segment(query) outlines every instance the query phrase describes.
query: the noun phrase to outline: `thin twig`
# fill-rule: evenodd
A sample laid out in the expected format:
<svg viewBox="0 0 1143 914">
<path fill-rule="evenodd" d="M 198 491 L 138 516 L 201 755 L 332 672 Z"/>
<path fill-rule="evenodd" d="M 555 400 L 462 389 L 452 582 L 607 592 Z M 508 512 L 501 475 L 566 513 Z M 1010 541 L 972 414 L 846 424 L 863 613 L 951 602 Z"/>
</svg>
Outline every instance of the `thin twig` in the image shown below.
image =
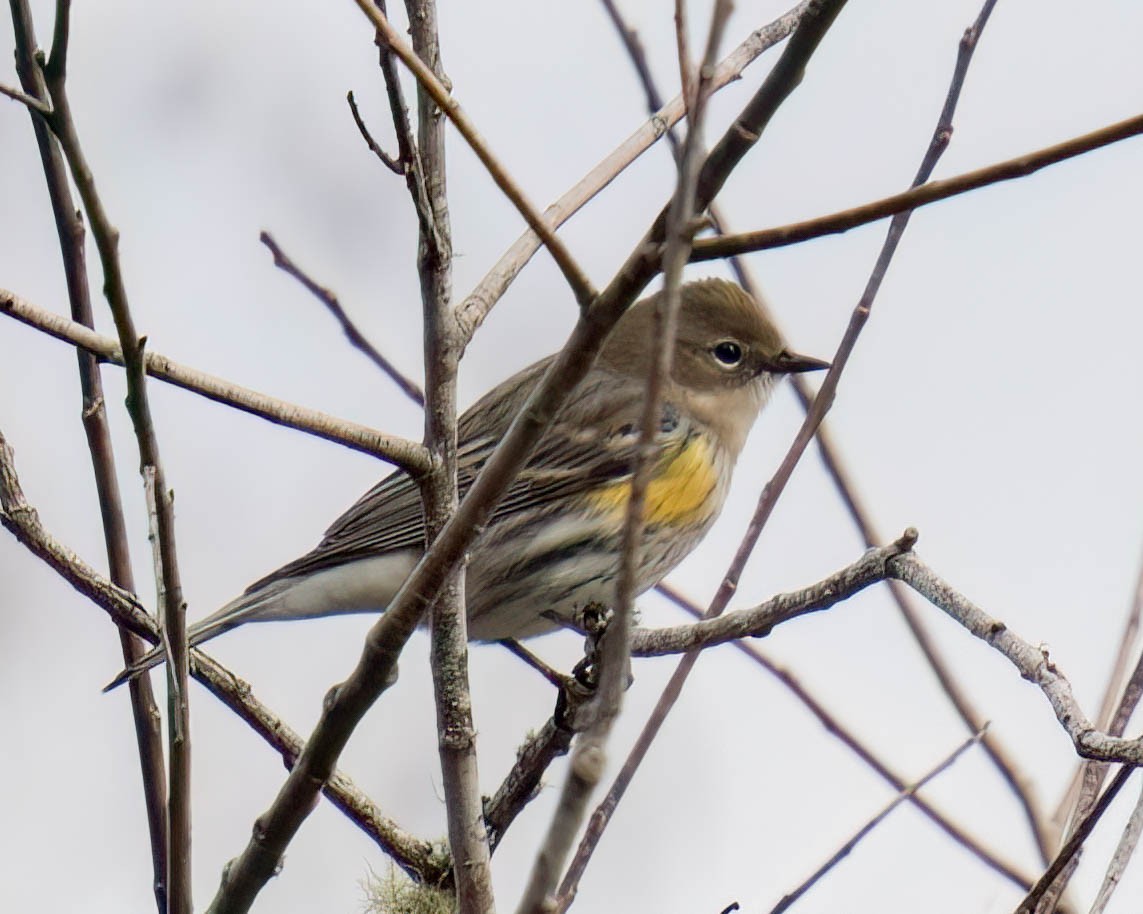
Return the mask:
<svg viewBox="0 0 1143 914">
<path fill-rule="evenodd" d="M 378 350 L 368 340 L 344 310 L 338 298 L 332 291 L 316 282 L 287 255 L 269 232 L 263 230 L 258 238 L 272 253 L 274 265 L 293 277 L 317 298 L 334 317 L 353 346 L 363 353 L 380 369 L 411 399 L 419 406 L 424 407 L 424 394 L 418 385 L 404 374 Z"/>
<path fill-rule="evenodd" d="M 978 743 L 984 731 L 980 731 L 969 738 L 919 780 L 900 791 L 896 797 L 860 828 L 826 861 L 795 889 L 784 896 L 771 910 L 770 914 L 781 914 L 789 909 L 831 870 L 853 851 L 855 847 L 899 806 L 908 800 L 915 798 L 919 790 L 953 765 L 963 753 Z"/>
<path fill-rule="evenodd" d="M 157 379 L 280 425 L 307 433 L 383 459 L 415 475 L 427 470 L 430 462 L 427 450 L 420 444 L 397 436 L 385 435 L 361 424 L 345 420 L 252 390 L 171 360 L 155 352 L 148 351 L 143 354 L 146 373 Z M 124 361 L 121 345 L 112 338 L 95 332 L 83 325 L 36 305 L 5 289 L 0 289 L 0 311 L 50 336 L 76 346 L 110 363 L 122 366 Z"/>
<path fill-rule="evenodd" d="M 374 26 L 378 34 L 401 60 L 440 109 L 453 123 L 485 167 L 495 183 L 514 205 L 529 227 L 539 235 L 568 282 L 580 306 L 585 308 L 595 299 L 596 291 L 563 243 L 547 226 L 538 210 L 532 205 L 501 163 L 493 155 L 485 142 L 447 89 L 392 26 L 385 15 L 369 0 L 354 0 Z"/>
<path fill-rule="evenodd" d="M 546 679 L 549 683 L 558 688 L 563 687 L 567 677 L 548 664 L 518 641 L 514 639 L 504 639 L 497 642 Z"/>
<path fill-rule="evenodd" d="M 117 586 L 133 593 L 135 584 L 100 370 L 95 356 L 77 349 L 82 403 L 82 421 L 92 463 L 111 581 Z M 161 716 L 148 675 L 131 683 L 129 691 L 147 815 L 155 899 L 159 914 L 167 914 L 166 783 Z M 64 158 L 44 119 L 33 113 L 31 119 L 57 230 L 72 318 L 90 328 L 94 324 L 84 247 L 85 227 L 75 207 Z M 16 66 L 22 85 L 28 93 L 43 99 L 48 91 L 37 59 L 34 26 L 26 0 L 12 2 Z M 125 628 L 118 629 L 124 664 L 133 665 L 145 653 L 144 642 Z M 56 44 L 57 52 L 62 52 L 63 44 Z"/>
<path fill-rule="evenodd" d="M 363 120 L 358 109 L 353 91 L 348 91 L 347 100 L 354 122 L 370 150 L 380 159 L 385 166 L 398 176 L 404 176 L 405 171 L 400 162 L 387 154 L 374 139 Z"/>
<path fill-rule="evenodd" d="M 418 218 L 421 242 L 428 249 L 420 255 L 429 256 L 440 263 L 451 259 L 451 241 L 447 236 L 447 227 L 444 235 L 438 230 L 436 213 L 434 207 L 442 204 L 441 196 L 428 186 L 428 177 L 412 127 L 400 77 L 397 58 L 384 36 L 378 33 L 375 40 L 379 53 L 378 60 L 385 86 L 398 147 L 398 157 L 406 180 L 406 184 Z M 373 0 L 375 7 L 387 18 L 388 14 L 385 0 Z M 418 89 L 418 98 L 422 97 L 422 90 Z"/>
<path fill-rule="evenodd" d="M 50 105 L 26 93 L 0 83 L 0 94 L 20 103 L 26 106 L 30 112 L 41 117 L 47 117 L 53 112 Z"/>
</svg>

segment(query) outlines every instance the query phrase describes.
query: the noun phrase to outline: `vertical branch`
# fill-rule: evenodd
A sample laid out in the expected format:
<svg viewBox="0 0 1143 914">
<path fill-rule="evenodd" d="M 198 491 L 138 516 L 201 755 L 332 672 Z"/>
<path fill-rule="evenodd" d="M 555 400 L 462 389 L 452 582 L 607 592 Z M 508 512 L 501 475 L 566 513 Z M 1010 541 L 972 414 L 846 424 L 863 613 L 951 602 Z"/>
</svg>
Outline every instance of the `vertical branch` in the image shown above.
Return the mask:
<svg viewBox="0 0 1143 914">
<path fill-rule="evenodd" d="M 639 441 L 632 473 L 630 495 L 624 520 L 614 611 L 600 646 L 598 694 L 595 703 L 595 719 L 576 745 L 558 805 L 544 843 L 536 857 L 532 874 L 519 906 L 520 913 L 549 911 L 557 902 L 552 896 L 583 820 L 587 804 L 603 773 L 606 743 L 619 712 L 630 663 L 630 636 L 642 551 L 645 501 L 659 449 L 656 444 L 664 382 L 670 371 L 676 333 L 682 271 L 688 259 L 693 234 L 697 184 L 702 161 L 702 121 L 719 44 L 732 7 L 730 0 L 719 0 L 713 10 L 702 66 L 693 84 L 685 37 L 685 1 L 675 0 L 680 72 L 688 111 L 688 130 L 678 162 L 678 180 L 665 223 L 665 245 L 663 255 L 664 293 L 656 315 L 655 338 L 643 402 Z"/>
<path fill-rule="evenodd" d="M 173 503 L 162 469 L 157 441 L 148 402 L 143 351 L 144 343 L 134 325 L 118 254 L 118 232 L 112 225 L 95 187 L 94 177 L 83 155 L 66 91 L 66 58 L 70 27 L 70 2 L 62 0 L 57 4 L 52 52 L 42 71 L 53 109 L 47 120 L 62 149 L 80 197 L 89 218 L 104 277 L 104 291 L 116 325 L 126 368 L 128 394 L 126 403 L 138 443 L 141 473 L 154 484 L 158 560 L 157 577 L 164 599 L 161 608 L 165 638 L 169 641 L 170 764 L 168 809 L 167 868 L 168 911 L 172 914 L 188 914 L 192 911 L 190 872 L 190 751 L 187 694 L 188 659 L 185 636 L 185 612 L 175 553 Z"/>
<path fill-rule="evenodd" d="M 434 456 L 434 467 L 421 486 L 429 542 L 456 512 L 458 502 L 456 374 L 460 353 L 457 324 L 451 318 L 451 234 L 447 204 L 444 114 L 422 84 L 418 84 L 418 136 L 415 145 L 409 135 L 392 54 L 382 49 L 401 158 L 421 221 L 418 260 L 425 326 L 425 364 L 426 380 L 425 443 Z M 431 610 L 431 658 L 438 731 L 438 742 L 458 910 L 464 914 L 479 914 L 494 911 L 488 837 L 483 821 L 468 673 L 467 632 L 463 566 L 449 573 Z M 406 0 L 414 52 L 443 84 L 447 82 L 441 65 L 435 0 Z"/>
<path fill-rule="evenodd" d="M 91 460 L 102 521 L 111 582 L 128 592 L 136 591 L 98 361 L 92 354 L 77 348 L 82 405 L 82 420 Z M 59 240 L 72 319 L 88 327 L 94 326 L 84 247 L 85 228 L 73 202 L 61 151 L 44 120 L 33 112 L 31 119 L 40 155 Z M 148 675 L 132 680 L 129 691 L 141 770 L 151 849 L 155 898 L 160 914 L 166 912 L 166 809 L 165 768 L 162 749 L 161 719 Z M 36 44 L 33 21 L 26 0 L 11 0 L 16 48 L 16 66 L 24 91 L 40 100 L 48 98 L 43 75 L 35 59 Z M 142 640 L 122 627 L 119 632 L 124 663 L 130 667 L 147 650 Z M 61 54 L 64 43 L 55 45 Z"/>
</svg>

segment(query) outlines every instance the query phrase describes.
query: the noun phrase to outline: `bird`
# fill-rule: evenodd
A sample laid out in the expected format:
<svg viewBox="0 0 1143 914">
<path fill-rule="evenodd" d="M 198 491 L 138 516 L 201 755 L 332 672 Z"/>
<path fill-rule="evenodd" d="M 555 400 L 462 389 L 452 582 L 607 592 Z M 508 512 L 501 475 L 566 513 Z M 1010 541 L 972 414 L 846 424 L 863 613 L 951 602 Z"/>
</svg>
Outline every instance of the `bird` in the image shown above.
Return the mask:
<svg viewBox="0 0 1143 914">
<path fill-rule="evenodd" d="M 656 313 L 664 298 L 661 291 L 634 303 L 614 326 L 595 363 L 569 397 L 468 552 L 465 590 L 469 639 L 477 641 L 530 638 L 571 624 L 586 605 L 612 603 L 654 338 Z M 829 368 L 829 362 L 791 352 L 759 303 L 733 281 L 711 278 L 682 284 L 671 368 L 664 384 L 655 443 L 658 449 L 644 503 L 644 527 L 635 585 L 638 594 L 654 586 L 694 548 L 714 524 L 726 501 L 734 466 L 755 421 L 782 375 Z M 251 584 L 243 594 L 188 629 L 188 644 L 195 647 L 244 623 L 310 618 L 350 612 L 383 611 L 424 553 L 425 532 L 418 486 L 400 469 L 378 482 L 333 523 L 313 550 Z M 554 358 L 554 354 L 523 369 L 488 392 L 463 414 L 458 423 L 458 488 L 462 498 Z M 120 674 L 107 688 L 113 688 L 166 659 L 158 646 Z"/>
</svg>

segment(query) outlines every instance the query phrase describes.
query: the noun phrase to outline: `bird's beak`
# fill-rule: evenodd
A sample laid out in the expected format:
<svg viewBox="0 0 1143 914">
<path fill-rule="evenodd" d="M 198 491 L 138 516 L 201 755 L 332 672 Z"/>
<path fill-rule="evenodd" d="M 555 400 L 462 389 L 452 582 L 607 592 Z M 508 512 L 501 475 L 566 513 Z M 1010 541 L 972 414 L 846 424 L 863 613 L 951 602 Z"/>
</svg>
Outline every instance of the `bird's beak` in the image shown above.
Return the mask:
<svg viewBox="0 0 1143 914">
<path fill-rule="evenodd" d="M 830 362 L 807 356 L 783 350 L 776 360 L 775 370 L 785 373 L 797 373 L 828 369 L 832 366 Z"/>
</svg>

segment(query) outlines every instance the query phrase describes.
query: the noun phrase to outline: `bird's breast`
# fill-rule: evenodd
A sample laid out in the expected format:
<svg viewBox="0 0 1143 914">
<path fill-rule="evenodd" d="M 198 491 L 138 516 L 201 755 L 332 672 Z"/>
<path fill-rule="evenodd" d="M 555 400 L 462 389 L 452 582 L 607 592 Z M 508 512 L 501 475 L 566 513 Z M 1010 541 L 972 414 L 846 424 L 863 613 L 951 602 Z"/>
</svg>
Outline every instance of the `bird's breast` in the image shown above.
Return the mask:
<svg viewBox="0 0 1143 914">
<path fill-rule="evenodd" d="M 679 444 L 668 447 L 659 459 L 646 493 L 644 523 L 648 525 L 683 526 L 708 523 L 720 510 L 724 499 L 728 477 L 725 455 L 703 435 L 692 434 Z M 628 476 L 600 488 L 588 497 L 592 509 L 620 521 L 625 516 L 631 493 L 631 477 Z"/>
</svg>

